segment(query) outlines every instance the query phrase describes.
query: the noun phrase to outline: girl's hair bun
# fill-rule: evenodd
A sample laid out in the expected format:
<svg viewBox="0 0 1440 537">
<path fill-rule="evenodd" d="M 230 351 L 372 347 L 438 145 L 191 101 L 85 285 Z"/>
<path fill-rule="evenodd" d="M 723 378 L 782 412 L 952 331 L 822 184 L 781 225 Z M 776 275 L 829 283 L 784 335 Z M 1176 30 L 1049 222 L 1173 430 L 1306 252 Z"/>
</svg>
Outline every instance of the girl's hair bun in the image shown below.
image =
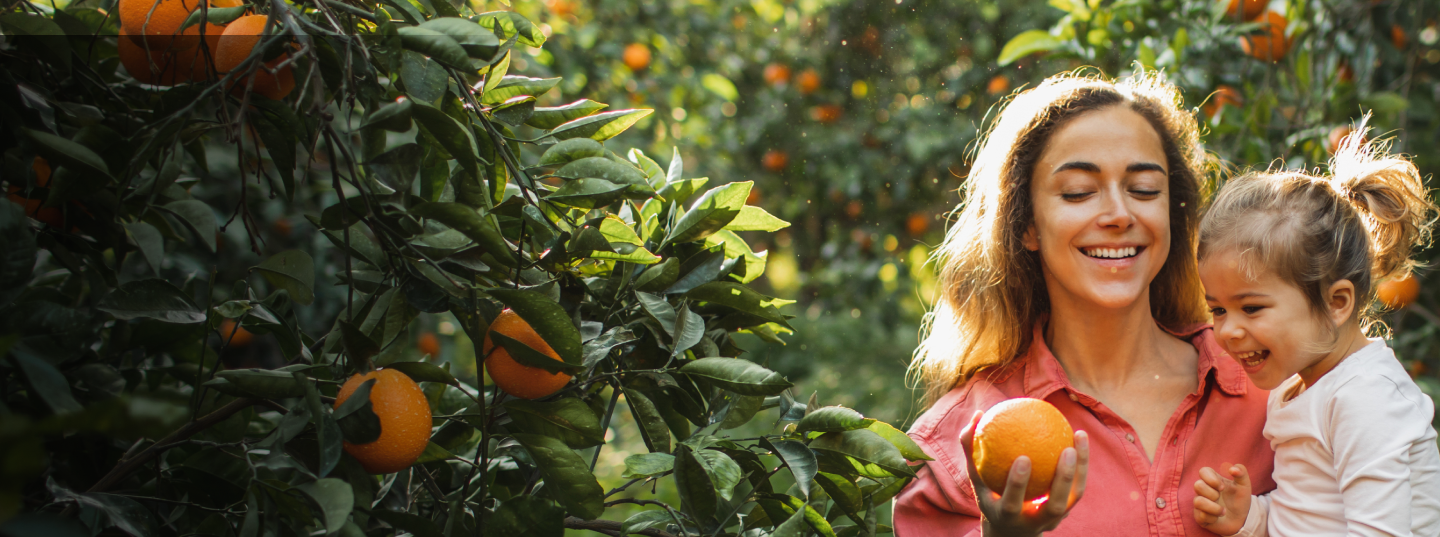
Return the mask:
<svg viewBox="0 0 1440 537">
<path fill-rule="evenodd" d="M 1404 275 L 1414 266 L 1411 256 L 1416 247 L 1427 245 L 1431 239 L 1431 226 L 1435 220 L 1438 209 L 1431 200 L 1417 169 L 1409 160 L 1389 154 L 1387 141 L 1367 141 L 1365 135 L 1369 118 L 1368 113 L 1350 134 L 1341 140 L 1330 163 L 1330 186 L 1356 209 L 1370 235 L 1373 261 L 1372 276 L 1377 279 Z"/>
</svg>

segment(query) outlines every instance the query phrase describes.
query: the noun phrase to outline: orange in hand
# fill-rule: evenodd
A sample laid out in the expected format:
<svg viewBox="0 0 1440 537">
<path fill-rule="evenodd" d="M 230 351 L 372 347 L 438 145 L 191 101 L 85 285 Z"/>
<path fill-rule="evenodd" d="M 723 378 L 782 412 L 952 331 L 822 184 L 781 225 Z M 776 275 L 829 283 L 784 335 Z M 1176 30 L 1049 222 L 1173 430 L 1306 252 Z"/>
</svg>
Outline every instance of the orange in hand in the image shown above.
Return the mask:
<svg viewBox="0 0 1440 537">
<path fill-rule="evenodd" d="M 976 470 L 985 486 L 998 493 L 1004 490 L 1012 464 L 1021 455 L 1027 456 L 1031 462 L 1032 471 L 1024 496 L 1027 501 L 1048 494 L 1064 448 L 1073 447 L 1074 432 L 1065 418 L 1054 406 L 1042 400 L 1030 398 L 1017 398 L 1004 401 L 989 409 L 981 418 L 974 434 L 973 453 Z"/>
<path fill-rule="evenodd" d="M 362 375 L 357 373 L 344 383 L 337 395 L 334 407 L 339 408 L 366 379 L 377 379 L 370 392 L 370 400 L 373 412 L 380 418 L 381 434 L 375 441 L 364 444 L 343 443 L 345 451 L 360 462 L 366 471 L 372 474 L 388 474 L 406 469 L 416 461 L 428 445 L 431 433 L 432 417 L 428 401 L 417 383 L 401 372 L 389 369 L 382 369 Z"/>
<path fill-rule="evenodd" d="M 558 361 L 563 361 L 553 349 L 536 332 L 533 328 L 516 313 L 506 308 L 491 324 L 482 346 L 486 371 L 497 386 L 508 394 L 525 399 L 539 399 L 555 393 L 569 382 L 571 375 L 562 372 L 552 373 L 544 369 L 521 364 L 514 359 L 504 347 L 495 345 L 490 337 L 490 333 L 497 332 L 522 343 L 537 351 Z"/>
</svg>

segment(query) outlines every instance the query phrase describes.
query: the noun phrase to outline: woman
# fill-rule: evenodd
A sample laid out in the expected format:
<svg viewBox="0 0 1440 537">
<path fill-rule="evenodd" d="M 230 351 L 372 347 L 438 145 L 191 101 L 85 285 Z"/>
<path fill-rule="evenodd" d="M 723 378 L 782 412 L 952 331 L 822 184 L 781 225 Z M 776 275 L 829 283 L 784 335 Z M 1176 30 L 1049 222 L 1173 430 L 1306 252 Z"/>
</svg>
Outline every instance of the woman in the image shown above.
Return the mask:
<svg viewBox="0 0 1440 537">
<path fill-rule="evenodd" d="M 909 433 L 933 457 L 895 500 L 894 523 L 898 537 L 942 535 L 1029 536 L 1041 534 L 1130 536 L 1213 535 L 1196 525 L 1191 512 L 1199 468 L 1239 462 L 1254 470 L 1256 488 L 1270 491 L 1273 453 L 1262 437 L 1266 393 L 1251 386 L 1239 366 L 1219 349 L 1208 324 L 1194 256 L 1203 159 L 1193 118 L 1181 110 L 1178 91 L 1150 74 L 1118 83 L 1062 74 L 1016 96 L 1000 115 L 978 155 L 967 184 L 964 204 L 940 251 L 942 293 L 912 367 L 927 384 L 930 407 Z M 1004 399 L 1036 397 L 1055 405 L 1074 427 L 1076 448 L 1065 451 L 1048 500 L 1039 505 L 1022 500 L 1030 463 L 1024 456 L 1013 465 L 1004 491 L 990 491 L 975 475 L 969 454 L 974 425 L 983 411 Z"/>
</svg>

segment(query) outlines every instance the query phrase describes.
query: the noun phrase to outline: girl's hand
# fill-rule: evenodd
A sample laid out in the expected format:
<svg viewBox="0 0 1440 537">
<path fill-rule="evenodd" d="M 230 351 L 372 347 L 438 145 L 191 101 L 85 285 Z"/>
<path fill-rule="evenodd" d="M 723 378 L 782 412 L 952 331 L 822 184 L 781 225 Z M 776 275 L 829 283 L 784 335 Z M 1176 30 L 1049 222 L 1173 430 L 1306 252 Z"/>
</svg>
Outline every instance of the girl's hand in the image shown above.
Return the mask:
<svg viewBox="0 0 1440 537">
<path fill-rule="evenodd" d="M 981 480 L 973 462 L 973 434 L 984 411 L 976 411 L 970 423 L 961 433 L 960 442 L 965 454 L 971 483 L 976 493 L 976 499 L 983 516 L 985 537 L 1023 537 L 1038 536 L 1043 532 L 1055 529 L 1084 494 L 1089 452 L 1087 434 L 1083 431 L 1075 431 L 1074 448 L 1066 448 L 1062 453 L 1051 488 L 1048 500 L 1039 505 L 1025 501 L 1023 496 L 1030 478 L 1031 462 L 1028 457 L 1019 457 L 1012 465 L 1004 491 L 998 493 L 988 488 Z"/>
<path fill-rule="evenodd" d="M 1232 535 L 1240 531 L 1244 525 L 1251 505 L 1251 486 L 1246 468 L 1241 463 L 1229 467 L 1230 478 L 1225 477 L 1209 467 L 1202 468 L 1199 473 L 1202 480 L 1195 482 L 1194 517 L 1199 525 L 1220 535 Z"/>
</svg>

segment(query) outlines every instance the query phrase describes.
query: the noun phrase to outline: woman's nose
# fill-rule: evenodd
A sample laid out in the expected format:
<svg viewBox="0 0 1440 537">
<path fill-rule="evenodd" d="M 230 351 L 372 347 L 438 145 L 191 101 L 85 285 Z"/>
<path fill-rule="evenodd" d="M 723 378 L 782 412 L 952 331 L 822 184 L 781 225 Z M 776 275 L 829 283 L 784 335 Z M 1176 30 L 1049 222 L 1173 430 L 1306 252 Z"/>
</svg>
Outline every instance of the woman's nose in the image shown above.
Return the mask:
<svg viewBox="0 0 1440 537">
<path fill-rule="evenodd" d="M 1129 228 L 1134 222 L 1134 216 L 1127 204 L 1128 199 L 1120 189 L 1108 189 L 1104 192 L 1103 211 L 1097 223 L 1104 228 L 1117 227 L 1123 229 Z"/>
</svg>

